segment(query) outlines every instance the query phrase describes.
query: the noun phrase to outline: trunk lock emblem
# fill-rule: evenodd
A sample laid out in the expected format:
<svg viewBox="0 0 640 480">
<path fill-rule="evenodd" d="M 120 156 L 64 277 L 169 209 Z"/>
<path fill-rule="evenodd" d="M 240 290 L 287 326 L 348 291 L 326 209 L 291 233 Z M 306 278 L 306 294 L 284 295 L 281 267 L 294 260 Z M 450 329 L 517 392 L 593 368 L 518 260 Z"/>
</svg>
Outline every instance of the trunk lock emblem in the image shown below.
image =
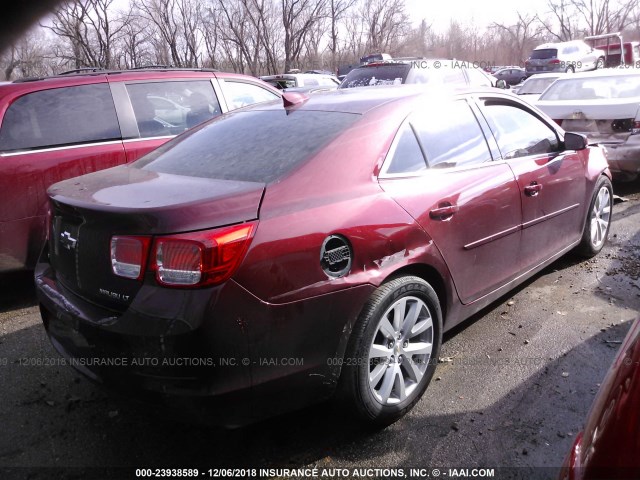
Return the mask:
<svg viewBox="0 0 640 480">
<path fill-rule="evenodd" d="M 65 248 L 68 250 L 72 250 L 75 249 L 77 243 L 77 239 L 73 238 L 69 232 L 66 231 L 60 234 L 60 244 Z"/>
</svg>

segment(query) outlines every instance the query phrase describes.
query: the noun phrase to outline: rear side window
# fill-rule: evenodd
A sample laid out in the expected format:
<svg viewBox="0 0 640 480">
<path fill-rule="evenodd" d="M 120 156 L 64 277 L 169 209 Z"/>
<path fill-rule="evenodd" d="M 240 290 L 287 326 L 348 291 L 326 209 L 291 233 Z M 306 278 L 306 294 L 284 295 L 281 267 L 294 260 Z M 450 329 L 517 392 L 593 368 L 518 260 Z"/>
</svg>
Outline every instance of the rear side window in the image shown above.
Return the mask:
<svg viewBox="0 0 640 480">
<path fill-rule="evenodd" d="M 407 121 L 397 133 L 392 152 L 391 162 L 385 173 L 388 174 L 406 174 L 415 173 L 426 170 L 427 166 L 423 155 L 412 128 Z"/>
<path fill-rule="evenodd" d="M 224 83 L 225 91 L 225 95 L 229 109 L 231 110 L 258 103 L 266 102 L 275 100 L 279 98 L 277 95 L 264 88 L 250 83 L 229 81 L 227 79 Z"/>
<path fill-rule="evenodd" d="M 549 59 L 557 57 L 557 49 L 538 49 L 533 51 L 531 55 L 531 59 Z"/>
<path fill-rule="evenodd" d="M 104 83 L 52 89 L 30 93 L 19 98 L 10 105 L 2 121 L 0 132 L 0 151 L 25 150 L 39 148 L 95 142 L 122 138 L 111 93 L 108 84 Z"/>
<path fill-rule="evenodd" d="M 126 87 L 131 101 L 141 138 L 175 135 L 183 132 L 187 129 L 221 114 L 220 106 L 217 99 L 210 81 L 174 81 L 170 82 L 156 82 L 127 84 Z"/>
<path fill-rule="evenodd" d="M 439 108 L 434 108 L 416 114 L 410 119 L 426 156 L 428 167 L 433 168 L 444 168 L 481 163 L 492 159 L 485 137 L 475 116 L 466 101 L 460 100 Z"/>
<path fill-rule="evenodd" d="M 163 173 L 199 177 L 268 183 L 280 178 L 307 160 L 356 121 L 361 115 L 337 112 L 305 111 L 293 112 L 282 110 L 254 110 L 231 113 L 201 128 L 196 129 L 162 146 L 132 165 L 136 167 Z"/>
<path fill-rule="evenodd" d="M 511 105 L 496 103 L 487 103 L 485 110 L 487 120 L 493 132 L 504 159 L 509 159 L 532 155 L 537 155 L 555 152 L 559 147 L 559 141 L 555 131 L 535 116 L 524 109 Z"/>
<path fill-rule="evenodd" d="M 349 72 L 343 81 L 339 88 L 350 88 L 355 87 L 400 84 L 404 84 L 410 69 L 410 64 L 389 64 L 385 65 L 381 65 L 357 68 Z"/>
</svg>

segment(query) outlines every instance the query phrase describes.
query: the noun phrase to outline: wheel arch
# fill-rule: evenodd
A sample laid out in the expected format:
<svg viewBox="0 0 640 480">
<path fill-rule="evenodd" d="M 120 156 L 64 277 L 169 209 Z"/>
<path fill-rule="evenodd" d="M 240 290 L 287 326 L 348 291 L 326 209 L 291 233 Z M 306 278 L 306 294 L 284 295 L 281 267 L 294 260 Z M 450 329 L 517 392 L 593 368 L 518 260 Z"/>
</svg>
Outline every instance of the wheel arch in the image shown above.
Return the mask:
<svg viewBox="0 0 640 480">
<path fill-rule="evenodd" d="M 434 267 L 430 265 L 422 263 L 417 263 L 404 266 L 395 271 L 386 277 L 381 284 L 385 284 L 397 278 L 404 276 L 416 276 L 429 283 L 436 293 L 439 301 L 442 314 L 443 327 L 447 317 L 448 305 L 447 299 L 449 298 L 445 282 L 439 271 Z"/>
</svg>

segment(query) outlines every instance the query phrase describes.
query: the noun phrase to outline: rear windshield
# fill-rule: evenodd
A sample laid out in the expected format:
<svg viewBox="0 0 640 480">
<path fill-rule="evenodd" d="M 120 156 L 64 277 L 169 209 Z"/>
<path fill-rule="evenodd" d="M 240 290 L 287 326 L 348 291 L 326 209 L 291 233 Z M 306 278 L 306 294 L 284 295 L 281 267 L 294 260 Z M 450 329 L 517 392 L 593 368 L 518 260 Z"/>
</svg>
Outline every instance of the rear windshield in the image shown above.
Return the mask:
<svg viewBox="0 0 640 480">
<path fill-rule="evenodd" d="M 549 59 L 557 57 L 557 49 L 537 49 L 539 50 L 534 50 L 531 55 L 531 59 Z"/>
<path fill-rule="evenodd" d="M 231 113 L 178 137 L 152 152 L 133 164 L 137 168 L 164 173 L 207 178 L 269 183 L 281 178 L 298 165 L 309 159 L 323 147 L 356 121 L 361 115 L 338 112 L 308 111 L 287 111 L 283 110 L 254 110 Z"/>
<path fill-rule="evenodd" d="M 347 74 L 339 88 L 348 88 L 365 86 L 401 84 L 405 83 L 406 78 L 410 68 L 410 64 L 390 64 L 388 65 L 382 65 L 363 67 L 352 70 Z"/>
<path fill-rule="evenodd" d="M 266 82 L 279 89 L 283 89 L 296 87 L 296 83 L 295 79 L 268 79 L 270 80 L 265 80 Z"/>
<path fill-rule="evenodd" d="M 559 77 L 552 77 L 538 78 L 532 77 L 526 81 L 520 88 L 517 93 L 520 95 L 533 94 L 539 94 L 543 92 L 549 85 L 555 81 Z"/>
<path fill-rule="evenodd" d="M 563 79 L 559 80 L 549 87 L 540 98 L 540 100 L 562 101 L 567 100 L 587 100 L 610 99 L 640 97 L 640 75 L 627 75 L 623 76 L 590 78 L 577 78 Z"/>
</svg>

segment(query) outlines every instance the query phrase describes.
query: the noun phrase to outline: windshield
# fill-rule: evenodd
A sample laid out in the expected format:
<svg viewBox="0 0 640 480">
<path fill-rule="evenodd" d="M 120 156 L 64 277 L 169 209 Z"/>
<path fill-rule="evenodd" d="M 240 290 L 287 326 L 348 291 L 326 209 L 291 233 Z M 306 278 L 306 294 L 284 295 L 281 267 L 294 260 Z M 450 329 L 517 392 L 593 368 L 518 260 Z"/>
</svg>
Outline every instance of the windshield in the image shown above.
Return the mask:
<svg viewBox="0 0 640 480">
<path fill-rule="evenodd" d="M 537 49 L 539 50 L 534 50 L 531 55 L 531 59 L 549 59 L 557 57 L 557 49 Z"/>
<path fill-rule="evenodd" d="M 580 78 L 560 79 L 548 88 L 540 98 L 540 100 L 562 101 L 563 100 L 586 100 L 609 99 L 640 97 L 640 74 L 632 75 L 591 78 Z"/>
<path fill-rule="evenodd" d="M 298 165 L 306 161 L 358 119 L 361 115 L 338 112 L 310 111 L 288 111 L 283 110 L 251 110 L 231 113 L 180 136 L 157 149 L 133 164 L 134 167 L 157 172 L 196 177 L 269 183 L 282 177 Z"/>
<path fill-rule="evenodd" d="M 392 85 L 405 83 L 407 75 L 410 69 L 410 65 L 406 64 L 386 64 L 381 65 L 362 67 L 350 71 L 345 78 L 339 88 L 349 88 L 365 86 Z"/>
<path fill-rule="evenodd" d="M 526 81 L 518 91 L 518 94 L 522 95 L 531 94 L 540 94 L 559 77 L 546 77 L 544 78 L 531 78 Z"/>
</svg>

